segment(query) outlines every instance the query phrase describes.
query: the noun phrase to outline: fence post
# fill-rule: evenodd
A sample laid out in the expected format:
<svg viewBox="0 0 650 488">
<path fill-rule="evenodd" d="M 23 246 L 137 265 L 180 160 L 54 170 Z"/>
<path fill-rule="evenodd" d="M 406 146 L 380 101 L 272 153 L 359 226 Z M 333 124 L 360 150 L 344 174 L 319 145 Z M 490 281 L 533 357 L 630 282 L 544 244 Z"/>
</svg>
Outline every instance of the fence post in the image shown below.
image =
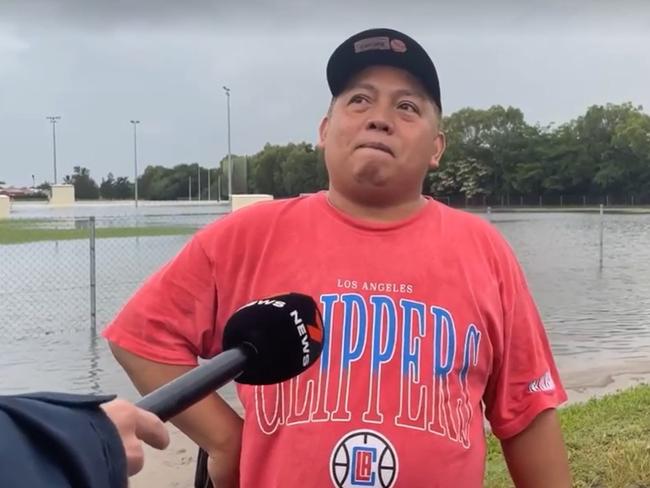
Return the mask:
<svg viewBox="0 0 650 488">
<path fill-rule="evenodd" d="M 89 232 L 90 254 L 90 323 L 92 332 L 96 332 L 96 232 L 95 217 L 91 216 L 89 219 Z"/>
<path fill-rule="evenodd" d="M 602 270 L 603 264 L 603 248 L 604 226 L 604 208 L 603 204 L 600 204 L 600 228 L 599 251 L 599 265 Z"/>
</svg>

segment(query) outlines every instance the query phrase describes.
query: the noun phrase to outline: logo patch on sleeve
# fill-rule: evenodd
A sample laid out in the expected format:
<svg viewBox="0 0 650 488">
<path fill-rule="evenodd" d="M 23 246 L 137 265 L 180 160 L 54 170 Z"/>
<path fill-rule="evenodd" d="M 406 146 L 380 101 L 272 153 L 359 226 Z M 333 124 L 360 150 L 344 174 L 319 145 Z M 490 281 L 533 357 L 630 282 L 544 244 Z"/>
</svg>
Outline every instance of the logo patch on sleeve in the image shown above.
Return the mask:
<svg viewBox="0 0 650 488">
<path fill-rule="evenodd" d="M 551 391 L 555 390 L 555 384 L 551 375 L 549 371 L 546 371 L 541 377 L 530 382 L 528 386 L 528 392 L 531 393 L 542 392 L 547 391 Z"/>
</svg>

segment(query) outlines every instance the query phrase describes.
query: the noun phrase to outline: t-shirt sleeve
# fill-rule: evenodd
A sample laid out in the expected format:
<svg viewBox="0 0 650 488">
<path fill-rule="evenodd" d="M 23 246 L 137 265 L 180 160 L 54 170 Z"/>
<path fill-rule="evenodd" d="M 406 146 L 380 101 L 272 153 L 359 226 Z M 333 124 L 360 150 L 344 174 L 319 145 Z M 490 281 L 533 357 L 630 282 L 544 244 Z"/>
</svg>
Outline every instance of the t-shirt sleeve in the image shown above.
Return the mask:
<svg viewBox="0 0 650 488">
<path fill-rule="evenodd" d="M 215 350 L 214 343 L 221 340 L 217 335 L 215 324 L 217 304 L 217 289 L 213 274 L 213 267 L 197 235 L 192 238 L 175 257 L 150 277 L 135 293 L 103 332 L 105 338 L 132 353 L 156 362 L 179 365 L 196 366 L 198 357 L 206 357 Z"/>
<path fill-rule="evenodd" d="M 484 397 L 487 418 L 491 425 L 493 433 L 500 439 L 509 438 L 521 432 L 544 410 L 556 407 L 568 399 L 561 383 L 544 326 L 520 265 L 505 240 L 501 240 L 501 249 L 498 267 L 501 271 L 500 285 L 503 313 L 502 327 L 495 341 L 493 370 Z"/>
<path fill-rule="evenodd" d="M 114 424 L 98 406 L 111 400 L 112 396 L 75 395 L 48 392 L 6 396 L 0 397 L 0 487 L 56 487 L 85 486 L 99 488 L 122 487 L 127 486 L 127 462 L 121 438 Z"/>
</svg>

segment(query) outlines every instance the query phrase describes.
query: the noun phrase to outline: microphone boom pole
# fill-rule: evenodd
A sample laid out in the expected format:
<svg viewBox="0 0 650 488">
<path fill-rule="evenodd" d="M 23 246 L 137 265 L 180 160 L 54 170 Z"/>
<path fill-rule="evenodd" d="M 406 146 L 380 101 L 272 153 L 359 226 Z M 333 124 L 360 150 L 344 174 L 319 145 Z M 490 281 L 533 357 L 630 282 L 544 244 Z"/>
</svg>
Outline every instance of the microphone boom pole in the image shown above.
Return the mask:
<svg viewBox="0 0 650 488">
<path fill-rule="evenodd" d="M 322 351 L 323 333 L 322 317 L 315 301 L 310 296 L 297 293 L 289 293 L 262 300 L 254 301 L 236 311 L 229 319 L 224 328 L 222 342 L 222 352 L 203 364 L 153 391 L 136 402 L 136 406 L 156 414 L 163 422 L 168 420 L 232 380 L 245 384 L 258 385 L 278 383 L 296 376 L 311 366 L 319 357 Z"/>
<path fill-rule="evenodd" d="M 253 348 L 247 345 L 242 345 L 225 351 L 216 356 L 209 361 L 188 372 L 145 396 L 135 403 L 136 406 L 153 413 L 163 421 L 167 421 L 187 408 L 236 378 L 244 371 L 247 361 L 254 352 Z"/>
</svg>

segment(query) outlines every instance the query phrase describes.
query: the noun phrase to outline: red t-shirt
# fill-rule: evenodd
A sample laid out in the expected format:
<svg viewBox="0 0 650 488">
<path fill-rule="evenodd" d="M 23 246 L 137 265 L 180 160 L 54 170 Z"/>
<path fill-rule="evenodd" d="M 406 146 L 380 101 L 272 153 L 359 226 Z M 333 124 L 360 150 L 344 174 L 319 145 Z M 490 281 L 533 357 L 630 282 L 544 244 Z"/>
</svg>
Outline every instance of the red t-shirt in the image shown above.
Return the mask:
<svg viewBox="0 0 650 488">
<path fill-rule="evenodd" d="M 219 353 L 223 326 L 233 311 L 253 300 L 293 291 L 312 295 L 320 304 L 327 338 L 320 361 L 293 381 L 262 387 L 237 385 L 245 412 L 241 465 L 241 488 L 278 487 L 478 487 L 483 485 L 485 456 L 483 410 L 496 436 L 504 439 L 520 432 L 544 409 L 556 407 L 566 399 L 540 317 L 516 258 L 500 234 L 481 218 L 448 207 L 431 199 L 413 216 L 397 223 L 381 224 L 354 220 L 331 207 L 324 192 L 311 196 L 261 203 L 237 211 L 201 229 L 176 257 L 145 282 L 106 330 L 105 337 L 135 354 L 163 363 L 195 365 L 198 357 L 209 358 Z"/>
</svg>

